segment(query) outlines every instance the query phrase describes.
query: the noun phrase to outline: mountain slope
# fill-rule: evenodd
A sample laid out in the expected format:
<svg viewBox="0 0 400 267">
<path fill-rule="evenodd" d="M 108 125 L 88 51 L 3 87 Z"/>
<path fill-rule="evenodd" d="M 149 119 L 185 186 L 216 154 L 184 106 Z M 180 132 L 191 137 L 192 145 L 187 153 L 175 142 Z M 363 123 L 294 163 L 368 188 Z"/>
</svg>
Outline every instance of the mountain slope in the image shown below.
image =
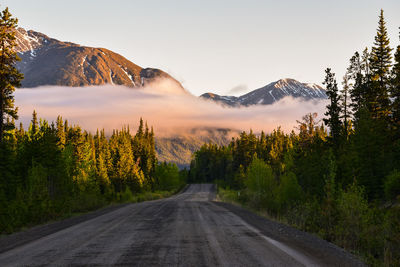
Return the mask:
<svg viewBox="0 0 400 267">
<path fill-rule="evenodd" d="M 22 87 L 33 87 L 45 85 L 80 86 L 111 84 L 123 85 L 131 87 L 140 87 L 151 82 L 159 78 L 167 78 L 173 81 L 184 91 L 180 83 L 173 78 L 168 74 L 158 69 L 147 68 L 143 68 L 131 62 L 122 56 L 107 49 L 81 46 L 73 43 L 60 41 L 49 37 L 41 33 L 33 31 L 27 31 L 20 27 L 16 33 L 17 51 L 22 60 L 17 65 L 18 69 L 26 76 L 22 82 Z"/>
<path fill-rule="evenodd" d="M 159 162 L 171 162 L 177 164 L 179 168 L 189 167 L 193 153 L 201 148 L 201 146 L 206 143 L 212 143 L 220 145 L 228 145 L 231 141 L 233 137 L 237 137 L 239 135 L 239 131 L 229 129 L 209 128 L 194 128 L 189 132 L 171 137 L 162 137 L 156 138 L 156 150 Z"/>
<path fill-rule="evenodd" d="M 240 106 L 247 106 L 260 104 L 265 105 L 271 104 L 287 96 L 291 96 L 295 98 L 302 98 L 306 100 L 319 99 L 323 99 L 327 98 L 325 89 L 318 85 L 314 84 L 308 84 L 299 82 L 293 79 L 283 79 L 273 82 L 261 88 L 257 89 L 239 97 L 229 96 L 222 96 L 211 93 L 206 93 L 200 96 L 201 98 L 211 100 L 227 106 L 231 106 L 235 107 Z"/>
</svg>

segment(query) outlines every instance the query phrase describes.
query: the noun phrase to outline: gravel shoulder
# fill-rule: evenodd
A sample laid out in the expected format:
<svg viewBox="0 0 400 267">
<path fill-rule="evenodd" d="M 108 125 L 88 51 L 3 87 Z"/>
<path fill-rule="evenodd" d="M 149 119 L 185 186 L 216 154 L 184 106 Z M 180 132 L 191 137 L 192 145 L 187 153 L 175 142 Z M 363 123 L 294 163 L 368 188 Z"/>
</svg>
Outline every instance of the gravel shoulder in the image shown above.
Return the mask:
<svg viewBox="0 0 400 267">
<path fill-rule="evenodd" d="M 81 215 L 74 216 L 69 218 L 58 221 L 48 223 L 41 225 L 35 226 L 26 230 L 8 235 L 0 237 L 0 253 L 7 251 L 35 240 L 80 223 L 97 217 L 106 214 L 115 210 L 123 207 L 128 204 L 115 204 Z"/>
<path fill-rule="evenodd" d="M 310 257 L 324 259 L 324 262 L 332 266 L 366 266 L 360 259 L 350 253 L 339 247 L 316 236 L 281 223 L 266 218 L 233 204 L 222 202 L 214 202 L 214 204 L 226 209 L 238 216 L 250 225 L 260 230 L 262 234 L 289 246 L 290 247 L 299 252 Z"/>
</svg>

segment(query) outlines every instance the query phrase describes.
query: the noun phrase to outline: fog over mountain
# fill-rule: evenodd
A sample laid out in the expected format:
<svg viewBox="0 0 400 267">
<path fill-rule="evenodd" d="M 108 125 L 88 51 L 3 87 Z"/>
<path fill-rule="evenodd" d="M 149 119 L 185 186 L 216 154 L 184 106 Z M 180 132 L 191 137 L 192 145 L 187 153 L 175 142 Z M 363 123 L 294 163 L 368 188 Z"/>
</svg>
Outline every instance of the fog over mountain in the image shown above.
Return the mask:
<svg viewBox="0 0 400 267">
<path fill-rule="evenodd" d="M 326 95 L 323 88 L 314 84 L 304 84 L 292 79 L 283 79 L 239 97 L 218 95 L 210 93 L 197 97 L 185 90 L 179 82 L 162 70 L 151 68 L 142 68 L 118 54 L 103 48 L 85 47 L 73 43 L 60 41 L 49 37 L 42 33 L 19 28 L 17 32 L 17 50 L 22 60 L 17 66 L 25 77 L 22 84 L 25 89 L 16 90 L 16 103 L 19 108 L 20 121 L 27 127 L 30 122 L 33 109 L 43 118 L 53 122 L 59 114 L 73 124 L 79 124 L 82 128 L 92 132 L 104 128 L 109 135 L 112 130 L 128 125 L 135 127 L 142 116 L 156 131 L 156 147 L 159 160 L 173 162 L 182 167 L 189 163 L 193 152 L 199 149 L 201 145 L 207 142 L 226 144 L 241 131 L 251 129 L 256 132 L 263 130 L 268 132 L 280 126 L 287 131 L 293 130 L 296 121 L 309 112 L 323 113 Z M 233 91 L 243 90 L 243 85 Z"/>
<path fill-rule="evenodd" d="M 112 85 L 76 87 L 45 86 L 32 89 L 17 89 L 15 93 L 16 104 L 19 108 L 20 121 L 27 127 L 30 122 L 34 108 L 41 117 L 53 122 L 59 114 L 69 120 L 69 124 L 78 124 L 84 129 L 94 132 L 98 129 L 104 128 L 107 134 L 111 134 L 112 129 L 117 129 L 129 124 L 132 128 L 137 127 L 140 116 L 154 127 L 156 135 L 163 143 L 157 147 L 159 152 L 163 151 L 162 159 L 169 160 L 175 152 L 165 148 L 180 146 L 176 162 L 180 164 L 187 163 L 191 159 L 188 155 L 202 144 L 201 140 L 206 141 L 210 138 L 209 130 L 201 130 L 193 131 L 193 129 L 230 129 L 229 131 L 216 133 L 214 139 L 229 141 L 234 134 L 242 130 L 252 130 L 256 132 L 263 130 L 268 132 L 280 126 L 286 131 L 293 130 L 297 120 L 303 115 L 309 112 L 316 112 L 321 115 L 326 104 L 326 100 L 306 101 L 290 97 L 286 97 L 271 105 L 259 105 L 236 108 L 225 108 L 221 105 L 192 96 L 181 92 L 174 82 L 168 79 L 163 79 L 137 90 L 133 90 L 129 87 Z M 194 148 L 190 148 L 189 143 L 193 143 L 194 136 L 199 140 Z"/>
</svg>

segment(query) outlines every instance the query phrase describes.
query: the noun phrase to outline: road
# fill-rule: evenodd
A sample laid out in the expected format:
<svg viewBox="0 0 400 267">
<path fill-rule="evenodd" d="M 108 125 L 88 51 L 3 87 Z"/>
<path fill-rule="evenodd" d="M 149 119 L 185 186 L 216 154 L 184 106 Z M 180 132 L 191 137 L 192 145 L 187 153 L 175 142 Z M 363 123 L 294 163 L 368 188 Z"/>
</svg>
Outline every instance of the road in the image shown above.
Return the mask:
<svg viewBox="0 0 400 267">
<path fill-rule="evenodd" d="M 211 201 L 215 198 L 215 186 L 208 184 L 190 185 L 184 192 L 167 199 L 159 200 L 127 205 L 107 213 L 74 225 L 0 253 L 0 266 L 41 266 L 45 265 L 58 266 L 78 266 L 82 265 L 105 266 L 267 266 L 356 266 L 362 264 L 351 255 L 331 244 L 316 237 L 266 219 L 233 205 Z"/>
</svg>

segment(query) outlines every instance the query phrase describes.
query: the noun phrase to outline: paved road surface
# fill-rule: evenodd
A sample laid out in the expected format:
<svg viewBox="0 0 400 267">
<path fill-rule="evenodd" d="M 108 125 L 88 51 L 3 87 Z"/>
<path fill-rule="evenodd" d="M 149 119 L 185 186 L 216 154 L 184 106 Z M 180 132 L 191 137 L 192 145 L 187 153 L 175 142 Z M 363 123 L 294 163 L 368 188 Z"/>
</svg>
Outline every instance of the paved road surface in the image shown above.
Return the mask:
<svg viewBox="0 0 400 267">
<path fill-rule="evenodd" d="M 329 243 L 310 235 L 268 220 L 233 205 L 211 201 L 215 196 L 215 186 L 208 184 L 191 185 L 182 193 L 167 199 L 127 205 L 113 211 L 45 236 L 7 251 L 0 254 L 0 266 L 34 266 L 38 265 L 67 266 L 91 265 L 96 266 L 248 266 L 350 266 L 362 265 L 354 257 Z"/>
</svg>

